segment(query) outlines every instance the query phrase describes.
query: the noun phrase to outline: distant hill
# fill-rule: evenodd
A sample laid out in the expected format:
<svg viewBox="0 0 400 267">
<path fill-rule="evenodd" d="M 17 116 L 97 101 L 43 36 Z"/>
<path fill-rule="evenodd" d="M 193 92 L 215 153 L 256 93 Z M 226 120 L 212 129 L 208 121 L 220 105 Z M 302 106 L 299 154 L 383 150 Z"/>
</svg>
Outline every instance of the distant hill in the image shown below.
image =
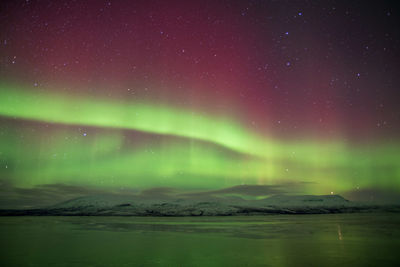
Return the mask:
<svg viewBox="0 0 400 267">
<path fill-rule="evenodd" d="M 239 197 L 216 197 L 166 198 L 162 199 L 150 198 L 142 198 L 134 196 L 96 195 L 72 199 L 47 208 L 19 210 L 0 210 L 0 215 L 51 215 L 74 216 L 86 215 L 95 216 L 213 216 L 246 215 L 287 214 L 313 214 L 336 213 L 377 211 L 383 210 L 388 211 L 400 211 L 400 206 L 368 205 L 349 201 L 338 195 L 277 195 L 267 198 L 256 200 L 245 200 Z"/>
</svg>

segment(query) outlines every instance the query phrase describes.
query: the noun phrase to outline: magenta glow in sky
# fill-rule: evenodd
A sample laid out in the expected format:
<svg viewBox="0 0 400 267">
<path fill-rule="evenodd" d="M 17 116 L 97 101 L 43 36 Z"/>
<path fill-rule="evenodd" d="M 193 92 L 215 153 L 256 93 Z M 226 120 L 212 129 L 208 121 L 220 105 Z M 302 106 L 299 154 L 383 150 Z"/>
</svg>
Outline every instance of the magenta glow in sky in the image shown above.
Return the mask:
<svg viewBox="0 0 400 267">
<path fill-rule="evenodd" d="M 283 143 L 307 142 L 311 140 L 329 144 L 339 143 L 350 150 L 354 148 L 367 152 L 369 147 L 399 143 L 400 110 L 398 106 L 399 92 L 399 31 L 396 26 L 399 20 L 399 11 L 391 2 L 385 1 L 367 4 L 363 1 L 340 2 L 336 1 L 218 1 L 3 1 L 0 5 L 0 82 L 21 85 L 39 94 L 70 95 L 71 99 L 82 98 L 82 103 L 91 99 L 107 99 L 113 103 L 148 103 L 201 114 L 208 118 L 227 118 L 257 136 Z M 29 126 L 33 135 L 48 136 L 49 132 L 65 126 L 50 125 L 50 131 L 25 120 L 0 117 L 1 132 L 8 136 L 30 136 Z M 131 142 L 144 143 L 147 139 L 125 137 Z M 79 135 L 90 131 L 80 126 L 75 129 Z M 100 133 L 102 129 L 91 129 Z"/>
<path fill-rule="evenodd" d="M 226 114 L 236 117 L 257 131 L 295 138 L 306 135 L 333 138 L 374 139 L 382 136 L 393 137 L 399 117 L 395 102 L 398 65 L 397 59 L 398 32 L 394 26 L 396 15 L 389 6 L 367 6 L 358 1 L 347 4 L 300 2 L 287 4 L 265 1 L 225 1 L 218 3 L 211 1 L 70 1 L 63 2 L 44 1 L 23 1 L 2 3 L 2 76 L 17 79 L 39 87 L 85 94 L 102 94 L 116 98 L 149 99 L 163 103 L 193 108 L 212 114 Z"/>
</svg>

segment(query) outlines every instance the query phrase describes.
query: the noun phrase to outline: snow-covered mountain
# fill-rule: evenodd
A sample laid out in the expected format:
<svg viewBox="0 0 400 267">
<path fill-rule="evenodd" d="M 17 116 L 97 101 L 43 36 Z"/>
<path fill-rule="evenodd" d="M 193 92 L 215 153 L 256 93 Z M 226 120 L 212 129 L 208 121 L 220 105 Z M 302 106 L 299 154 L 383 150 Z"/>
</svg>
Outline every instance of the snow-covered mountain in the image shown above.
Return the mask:
<svg viewBox="0 0 400 267">
<path fill-rule="evenodd" d="M 398 211 L 400 207 L 373 206 L 349 201 L 338 195 L 277 195 L 267 198 L 256 200 L 245 200 L 239 197 L 194 197 L 172 198 L 168 197 L 160 198 L 145 198 L 135 195 L 95 195 L 72 199 L 43 209 L 20 210 L 2 210 L 0 214 L 7 215 L 87 215 L 110 216 L 212 216 L 245 215 L 284 214 L 309 214 L 332 213 L 354 212 L 387 209 L 394 209 Z"/>
</svg>

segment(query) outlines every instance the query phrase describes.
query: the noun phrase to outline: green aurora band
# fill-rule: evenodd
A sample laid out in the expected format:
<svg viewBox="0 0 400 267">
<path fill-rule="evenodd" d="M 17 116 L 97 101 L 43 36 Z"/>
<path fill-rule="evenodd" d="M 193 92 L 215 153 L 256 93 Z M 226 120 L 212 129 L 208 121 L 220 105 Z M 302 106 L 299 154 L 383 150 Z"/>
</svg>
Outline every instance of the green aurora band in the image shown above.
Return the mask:
<svg viewBox="0 0 400 267">
<path fill-rule="evenodd" d="M 8 166 L 0 171 L 1 177 L 10 178 L 17 186 L 28 187 L 43 184 L 59 183 L 113 187 L 129 187 L 144 188 L 156 186 L 172 186 L 188 188 L 213 188 L 243 184 L 274 184 L 304 182 L 304 193 L 321 194 L 333 191 L 338 193 L 361 188 L 400 188 L 399 144 L 381 144 L 351 147 L 340 141 L 329 142 L 320 140 L 304 141 L 291 141 L 275 140 L 253 133 L 230 119 L 212 117 L 193 112 L 164 106 L 115 100 L 96 99 L 92 97 L 78 97 L 65 94 L 36 91 L 26 87 L 3 83 L 0 87 L 0 116 L 22 120 L 26 120 L 59 125 L 45 134 L 26 134 L 22 142 L 15 134 L 15 129 L 4 130 L 0 142 L 1 150 L 0 159 Z M 141 140 L 127 142 L 124 137 L 126 132 L 140 132 L 148 137 L 146 143 Z M 76 126 L 101 128 L 84 137 L 76 131 Z M 162 137 L 163 142 L 157 141 Z"/>
</svg>

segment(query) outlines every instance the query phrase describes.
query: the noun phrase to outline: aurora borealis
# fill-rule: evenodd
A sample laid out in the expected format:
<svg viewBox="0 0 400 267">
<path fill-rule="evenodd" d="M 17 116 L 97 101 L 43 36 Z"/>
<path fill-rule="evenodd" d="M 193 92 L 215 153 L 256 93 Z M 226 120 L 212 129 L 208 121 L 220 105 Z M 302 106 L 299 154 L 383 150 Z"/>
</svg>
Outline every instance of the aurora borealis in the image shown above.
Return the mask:
<svg viewBox="0 0 400 267">
<path fill-rule="evenodd" d="M 388 1 L 367 5 L 360 1 L 345 2 L 329 1 L 322 3 L 302 1 L 284 2 L 266 1 L 180 1 L 4 1 L 1 5 L 0 29 L 0 181 L 3 187 L 28 190 L 51 185 L 77 186 L 102 190 L 142 190 L 161 187 L 170 187 L 182 190 L 215 190 L 242 184 L 281 186 L 289 194 L 341 194 L 351 197 L 360 194 L 366 199 L 374 199 L 376 191 L 400 195 L 400 110 L 398 106 L 399 66 L 399 30 L 394 26 L 398 20 L 398 10 Z M 3 192 L 2 199 L 11 198 Z"/>
</svg>

